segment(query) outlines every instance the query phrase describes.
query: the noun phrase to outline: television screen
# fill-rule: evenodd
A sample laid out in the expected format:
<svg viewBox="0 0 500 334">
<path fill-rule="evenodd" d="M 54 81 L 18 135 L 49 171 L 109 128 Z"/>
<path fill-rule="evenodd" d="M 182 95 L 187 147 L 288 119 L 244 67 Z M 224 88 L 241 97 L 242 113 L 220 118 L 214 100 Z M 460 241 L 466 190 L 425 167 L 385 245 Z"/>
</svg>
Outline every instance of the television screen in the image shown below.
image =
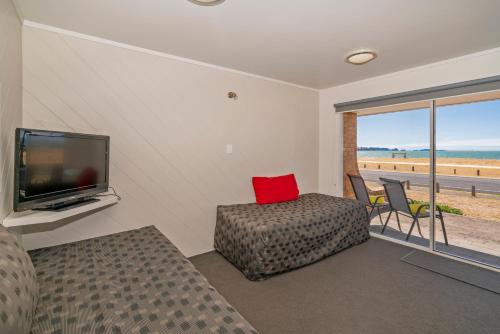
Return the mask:
<svg viewBox="0 0 500 334">
<path fill-rule="evenodd" d="M 16 178 L 14 206 L 16 211 L 47 205 L 63 201 L 65 197 L 88 197 L 108 189 L 108 167 L 109 137 L 105 136 L 71 133 L 25 129 L 16 129 Z"/>
</svg>

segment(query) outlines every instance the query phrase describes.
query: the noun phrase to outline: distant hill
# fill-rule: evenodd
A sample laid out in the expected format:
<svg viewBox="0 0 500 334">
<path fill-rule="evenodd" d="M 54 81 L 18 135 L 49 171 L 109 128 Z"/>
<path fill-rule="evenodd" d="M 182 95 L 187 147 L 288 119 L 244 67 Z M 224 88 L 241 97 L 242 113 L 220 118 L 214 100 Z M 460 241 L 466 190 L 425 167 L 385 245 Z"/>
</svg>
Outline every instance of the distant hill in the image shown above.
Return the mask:
<svg viewBox="0 0 500 334">
<path fill-rule="evenodd" d="M 397 148 L 389 149 L 391 148 L 381 147 L 358 147 L 358 151 L 399 151 L 399 149 Z"/>
<path fill-rule="evenodd" d="M 419 149 L 400 149 L 396 148 L 376 147 L 364 147 L 362 146 L 357 148 L 358 151 L 390 151 L 395 152 L 393 151 L 400 152 L 428 152 L 431 150 L 427 148 Z M 447 150 L 440 149 L 436 149 L 436 152 L 447 152 Z"/>
</svg>

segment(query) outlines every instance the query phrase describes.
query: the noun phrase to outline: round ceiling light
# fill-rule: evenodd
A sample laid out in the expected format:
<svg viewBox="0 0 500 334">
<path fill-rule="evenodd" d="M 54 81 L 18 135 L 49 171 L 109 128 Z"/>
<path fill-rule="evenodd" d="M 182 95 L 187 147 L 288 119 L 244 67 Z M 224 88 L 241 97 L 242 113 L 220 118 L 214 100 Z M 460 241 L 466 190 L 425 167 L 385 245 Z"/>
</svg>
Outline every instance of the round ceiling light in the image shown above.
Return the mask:
<svg viewBox="0 0 500 334">
<path fill-rule="evenodd" d="M 372 51 L 358 51 L 348 55 L 345 59 L 345 61 L 351 64 L 357 65 L 361 65 L 369 62 L 377 57 L 376 53 Z"/>
<path fill-rule="evenodd" d="M 198 5 L 205 6 L 212 6 L 220 4 L 226 0 L 188 0 L 191 2 Z"/>
</svg>

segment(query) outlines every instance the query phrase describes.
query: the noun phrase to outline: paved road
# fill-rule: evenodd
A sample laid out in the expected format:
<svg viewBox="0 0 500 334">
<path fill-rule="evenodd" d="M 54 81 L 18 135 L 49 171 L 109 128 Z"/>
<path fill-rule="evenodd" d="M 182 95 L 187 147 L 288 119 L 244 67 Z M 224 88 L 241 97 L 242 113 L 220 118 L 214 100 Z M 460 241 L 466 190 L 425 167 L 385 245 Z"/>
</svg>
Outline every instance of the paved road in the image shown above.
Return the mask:
<svg viewBox="0 0 500 334">
<path fill-rule="evenodd" d="M 478 193 L 500 194 L 500 179 L 492 179 L 480 177 L 447 176 L 446 176 L 438 175 L 437 177 L 437 181 L 442 189 L 450 189 L 467 191 L 471 191 L 472 185 L 475 185 Z M 410 180 L 411 185 L 422 186 L 429 186 L 429 177 L 427 174 L 407 173 L 394 172 L 378 170 L 362 170 L 361 174 L 366 180 L 373 181 L 379 181 L 379 177 L 391 178 L 403 181 Z"/>
</svg>

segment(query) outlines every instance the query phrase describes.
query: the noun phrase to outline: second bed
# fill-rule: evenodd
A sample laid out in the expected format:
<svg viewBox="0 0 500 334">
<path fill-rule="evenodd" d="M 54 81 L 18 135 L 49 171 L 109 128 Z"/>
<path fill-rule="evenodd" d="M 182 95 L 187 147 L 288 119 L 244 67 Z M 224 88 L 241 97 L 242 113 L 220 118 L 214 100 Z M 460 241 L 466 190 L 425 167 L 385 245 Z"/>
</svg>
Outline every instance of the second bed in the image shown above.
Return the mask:
<svg viewBox="0 0 500 334">
<path fill-rule="evenodd" d="M 369 239 L 369 222 L 368 215 L 365 205 L 360 202 L 354 200 L 314 193 L 302 195 L 295 201 L 264 205 L 250 204 L 222 205 L 217 208 L 217 220 L 215 234 L 215 249 L 242 271 L 249 280 L 261 280 L 273 275 L 291 270 L 317 261 L 351 246 L 359 244 Z"/>
</svg>

